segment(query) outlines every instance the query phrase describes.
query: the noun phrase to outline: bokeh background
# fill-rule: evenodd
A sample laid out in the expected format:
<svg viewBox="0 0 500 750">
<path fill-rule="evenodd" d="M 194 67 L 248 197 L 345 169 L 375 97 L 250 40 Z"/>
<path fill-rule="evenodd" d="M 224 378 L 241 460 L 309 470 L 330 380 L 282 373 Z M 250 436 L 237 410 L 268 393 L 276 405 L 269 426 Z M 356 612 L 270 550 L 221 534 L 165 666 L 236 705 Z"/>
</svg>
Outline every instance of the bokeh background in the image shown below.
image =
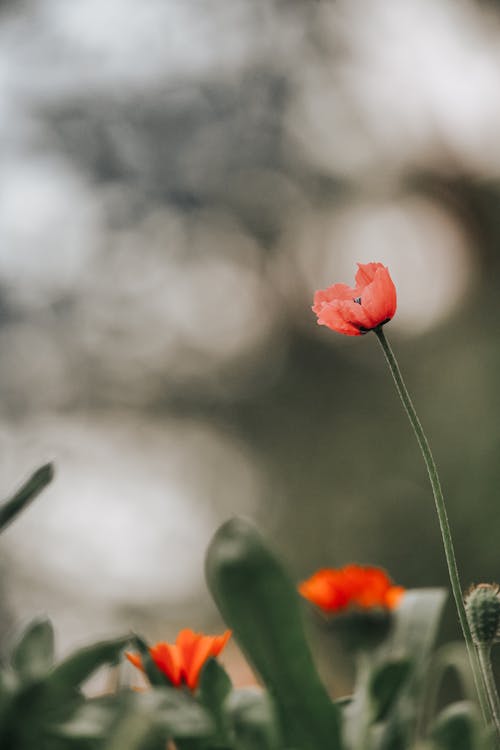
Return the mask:
<svg viewBox="0 0 500 750">
<path fill-rule="evenodd" d="M 203 556 L 212 533 L 226 517 L 242 513 L 256 520 L 299 581 L 319 567 L 354 561 L 384 565 L 397 582 L 409 587 L 447 584 L 447 576 L 432 499 L 424 468 L 373 336 L 353 340 L 318 327 L 310 310 L 313 290 L 354 277 L 355 261 L 388 263 L 400 293 L 398 315 L 387 328 L 440 464 L 464 584 L 499 578 L 500 474 L 500 8 L 496 3 L 455 0 L 135 0 L 3 0 L 0 6 L 0 489 L 5 496 L 34 468 L 49 458 L 57 463 L 57 482 L 1 539 L 1 618 L 12 627 L 43 611 L 55 620 L 61 651 L 95 638 L 138 628 L 150 638 L 169 638 L 184 624 L 215 631 L 222 626 L 204 585 Z M 459 636 L 451 606 L 443 637 Z M 229 656 L 242 681 L 249 678 L 234 649 Z M 311 626 L 318 653 L 325 638 Z"/>
</svg>

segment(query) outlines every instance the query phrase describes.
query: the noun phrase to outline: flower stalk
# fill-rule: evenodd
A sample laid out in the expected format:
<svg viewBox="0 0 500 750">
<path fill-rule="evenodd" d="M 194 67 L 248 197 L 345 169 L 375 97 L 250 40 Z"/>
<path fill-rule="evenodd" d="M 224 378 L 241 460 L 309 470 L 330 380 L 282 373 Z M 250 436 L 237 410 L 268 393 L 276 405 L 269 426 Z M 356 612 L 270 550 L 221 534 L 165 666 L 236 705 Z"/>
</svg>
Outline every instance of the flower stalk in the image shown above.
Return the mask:
<svg viewBox="0 0 500 750">
<path fill-rule="evenodd" d="M 487 663 L 475 649 L 465 609 L 453 542 L 443 494 L 436 465 L 428 441 L 405 384 L 398 364 L 394 354 L 381 326 L 373 329 L 381 346 L 399 395 L 416 437 L 426 466 L 434 497 L 449 575 L 452 591 L 471 666 L 481 711 L 485 720 L 490 721 L 494 724 L 500 737 L 500 722 L 496 720 L 488 689 Z"/>
<path fill-rule="evenodd" d="M 491 644 L 481 644 L 476 647 L 480 666 L 485 680 L 485 686 L 488 700 L 493 720 L 497 734 L 500 738 L 500 703 L 493 673 L 491 659 Z"/>
</svg>

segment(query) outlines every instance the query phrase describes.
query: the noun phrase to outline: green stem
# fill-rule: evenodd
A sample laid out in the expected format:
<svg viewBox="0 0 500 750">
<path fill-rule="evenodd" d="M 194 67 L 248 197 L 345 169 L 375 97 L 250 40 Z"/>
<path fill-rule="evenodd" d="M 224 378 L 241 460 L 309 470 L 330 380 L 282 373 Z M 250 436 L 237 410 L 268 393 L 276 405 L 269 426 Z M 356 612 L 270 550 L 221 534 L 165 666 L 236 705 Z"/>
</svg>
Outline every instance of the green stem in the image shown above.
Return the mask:
<svg viewBox="0 0 500 750">
<path fill-rule="evenodd" d="M 477 646 L 478 659 L 484 676 L 487 695 L 490 707 L 497 733 L 500 737 L 500 704 L 491 662 L 491 644 L 482 644 Z"/>
<path fill-rule="evenodd" d="M 450 527 L 437 469 L 430 447 L 401 374 L 398 363 L 381 326 L 373 330 L 380 343 L 400 397 L 414 432 L 424 460 L 432 487 L 446 559 L 452 591 L 465 641 L 479 702 L 483 717 L 486 721 L 491 720 L 494 724 L 494 718 L 488 698 L 486 689 L 487 679 L 475 650 L 465 609 Z"/>
<path fill-rule="evenodd" d="M 357 670 L 355 689 L 353 699 L 353 709 L 355 709 L 354 721 L 350 722 L 354 735 L 351 739 L 355 750 L 368 750 L 370 729 L 371 713 L 369 691 L 369 684 L 372 667 L 371 655 L 361 649 L 357 654 Z"/>
</svg>

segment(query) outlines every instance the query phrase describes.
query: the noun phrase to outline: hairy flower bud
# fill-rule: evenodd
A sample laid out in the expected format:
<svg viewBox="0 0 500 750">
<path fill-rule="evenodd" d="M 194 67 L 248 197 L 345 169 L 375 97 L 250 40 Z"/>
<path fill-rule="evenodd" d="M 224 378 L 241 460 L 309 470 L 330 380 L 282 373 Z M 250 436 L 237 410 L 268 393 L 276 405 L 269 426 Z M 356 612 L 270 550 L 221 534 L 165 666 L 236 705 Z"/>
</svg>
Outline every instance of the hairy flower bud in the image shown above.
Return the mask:
<svg viewBox="0 0 500 750">
<path fill-rule="evenodd" d="M 473 640 L 476 645 L 491 645 L 500 638 L 500 587 L 496 584 L 480 584 L 470 589 L 465 598 L 465 606 Z"/>
</svg>

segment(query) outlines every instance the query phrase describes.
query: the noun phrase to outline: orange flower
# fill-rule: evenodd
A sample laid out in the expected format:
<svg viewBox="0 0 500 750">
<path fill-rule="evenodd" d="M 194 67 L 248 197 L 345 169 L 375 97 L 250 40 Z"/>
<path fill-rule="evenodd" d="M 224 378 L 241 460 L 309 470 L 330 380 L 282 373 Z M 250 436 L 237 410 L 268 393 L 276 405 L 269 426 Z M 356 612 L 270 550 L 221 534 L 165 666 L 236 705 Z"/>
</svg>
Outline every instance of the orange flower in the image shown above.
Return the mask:
<svg viewBox="0 0 500 750">
<path fill-rule="evenodd" d="M 157 667 L 169 680 L 174 686 L 179 687 L 185 685 L 191 690 L 196 690 L 200 673 L 203 666 L 210 657 L 217 657 L 224 647 L 231 635 L 231 631 L 227 631 L 221 635 L 213 636 L 196 633 L 190 629 L 184 629 L 179 632 L 175 644 L 169 644 L 165 642 L 159 642 L 149 649 L 151 659 Z M 125 653 L 128 660 L 139 669 L 143 669 L 142 658 L 136 653 Z"/>
<path fill-rule="evenodd" d="M 327 613 L 338 613 L 350 608 L 365 610 L 376 608 L 389 610 L 396 607 L 404 591 L 403 587 L 393 585 L 389 577 L 382 569 L 375 567 L 363 567 L 355 564 L 351 564 L 339 569 L 323 569 L 316 572 L 312 577 L 300 584 L 299 593 Z"/>
<path fill-rule="evenodd" d="M 397 301 L 395 286 L 386 267 L 380 263 L 359 264 L 355 279 L 356 286 L 351 288 L 345 284 L 335 284 L 327 289 L 315 292 L 313 309 L 316 314 L 320 325 L 324 325 L 340 333 L 348 335 L 361 335 L 390 321 L 396 312 Z"/>
</svg>

